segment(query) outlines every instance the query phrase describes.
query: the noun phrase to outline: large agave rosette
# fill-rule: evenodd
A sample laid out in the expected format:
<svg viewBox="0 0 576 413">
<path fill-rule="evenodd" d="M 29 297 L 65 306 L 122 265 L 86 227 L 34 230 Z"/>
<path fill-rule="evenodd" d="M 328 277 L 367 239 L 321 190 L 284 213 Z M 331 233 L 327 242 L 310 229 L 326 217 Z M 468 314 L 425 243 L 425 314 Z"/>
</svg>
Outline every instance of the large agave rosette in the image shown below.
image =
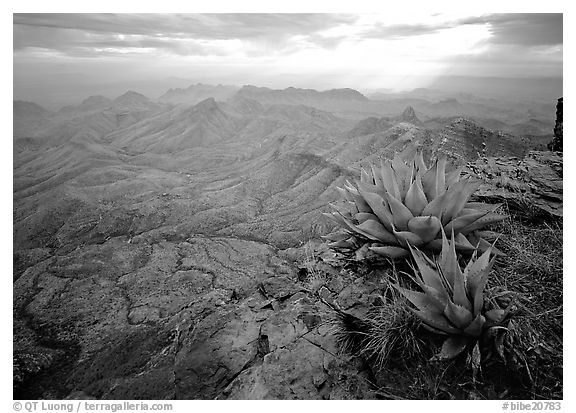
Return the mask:
<svg viewBox="0 0 576 413">
<path fill-rule="evenodd" d="M 478 230 L 507 217 L 494 212 L 499 206 L 469 201 L 472 194 L 478 189 L 480 182 L 471 178 L 461 179 L 461 168 L 446 173 L 446 158 L 439 159 L 428 169 L 419 150 L 412 161 L 407 162 L 396 155 L 393 160 L 385 160 L 379 168 L 371 164 L 370 172 L 362 169 L 360 180 L 354 185 L 347 181 L 343 188 L 337 188 L 344 200 L 336 204 L 330 204 L 336 211 L 324 214 L 339 225 L 343 230 L 324 237 L 332 242 L 328 246 L 337 249 L 355 249 L 363 246 L 377 254 L 390 258 L 408 257 L 408 245 L 424 250 L 440 251 L 442 246 L 441 232 L 455 233 L 455 246 L 458 251 L 471 253 L 476 250 L 485 251 L 490 245 Z"/>
<path fill-rule="evenodd" d="M 413 280 L 423 292 L 419 292 L 393 285 L 416 309 L 412 310 L 428 329 L 435 333 L 448 336 L 443 345 L 441 352 L 434 358 L 441 360 L 453 358 L 465 350 L 468 345 L 478 340 L 482 333 L 491 328 L 500 328 L 508 316 L 507 310 L 496 308 L 485 310 L 484 291 L 495 257 L 491 258 L 492 251 L 489 247 L 479 258 L 475 252 L 462 272 L 458 263 L 455 246 L 454 234 L 450 243 L 442 231 L 442 250 L 438 260 L 434 262 L 418 249 L 409 248 L 415 263 Z"/>
</svg>

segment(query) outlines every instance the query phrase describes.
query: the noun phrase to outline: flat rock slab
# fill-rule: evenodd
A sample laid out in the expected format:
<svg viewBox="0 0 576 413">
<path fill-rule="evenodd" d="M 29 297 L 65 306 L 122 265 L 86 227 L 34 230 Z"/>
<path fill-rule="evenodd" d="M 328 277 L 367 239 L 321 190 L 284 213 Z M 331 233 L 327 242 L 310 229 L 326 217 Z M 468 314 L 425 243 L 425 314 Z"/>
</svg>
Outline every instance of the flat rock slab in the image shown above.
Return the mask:
<svg viewBox="0 0 576 413">
<path fill-rule="evenodd" d="M 333 313 L 305 283 L 300 283 L 295 270 L 268 245 L 252 241 L 221 237 L 193 237 L 180 241 L 167 241 L 157 234 L 150 238 L 143 235 L 131 240 L 124 237 L 112 238 L 101 244 L 82 246 L 56 256 L 39 256 L 39 261 L 24 271 L 14 283 L 15 359 L 16 378 L 15 397 L 21 392 L 29 397 L 48 398 L 147 399 L 291 399 L 370 398 L 372 393 L 366 375 L 357 361 L 338 353 L 333 335 Z M 359 283 L 347 289 L 338 281 L 331 281 L 332 287 L 346 290 L 342 300 L 362 295 Z"/>
<path fill-rule="evenodd" d="M 546 214 L 559 218 L 563 217 L 563 158 L 561 152 L 531 151 L 521 160 L 514 157 L 493 157 L 481 158 L 467 165 L 471 175 L 480 179 L 484 182 L 475 195 L 482 198 L 490 198 L 498 202 L 507 201 L 513 205 L 526 206 L 542 211 Z"/>
</svg>

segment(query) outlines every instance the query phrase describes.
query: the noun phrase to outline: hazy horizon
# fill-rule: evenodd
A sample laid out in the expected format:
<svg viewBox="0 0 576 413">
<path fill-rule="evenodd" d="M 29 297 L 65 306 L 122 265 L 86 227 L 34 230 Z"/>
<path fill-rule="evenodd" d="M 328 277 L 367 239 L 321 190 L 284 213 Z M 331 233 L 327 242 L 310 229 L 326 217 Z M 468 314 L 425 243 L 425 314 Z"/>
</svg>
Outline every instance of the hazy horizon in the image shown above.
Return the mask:
<svg viewBox="0 0 576 413">
<path fill-rule="evenodd" d="M 383 89 L 402 91 L 444 84 L 450 88 L 452 79 L 459 79 L 460 91 L 486 90 L 488 83 L 473 85 L 480 79 L 556 79 L 561 92 L 563 52 L 563 14 L 487 14 L 483 15 L 396 13 L 387 14 L 111 14 L 14 14 L 14 99 L 31 100 L 52 108 L 77 102 L 84 97 L 96 94 L 111 95 L 132 89 L 156 98 L 169 87 L 186 87 L 195 83 L 243 85 L 247 84 L 278 89 L 297 87 L 324 90 L 335 88 L 352 88 L 362 91 Z M 517 90 L 524 93 L 528 83 L 524 82 Z M 470 79 L 470 90 L 466 90 L 465 77 Z"/>
</svg>

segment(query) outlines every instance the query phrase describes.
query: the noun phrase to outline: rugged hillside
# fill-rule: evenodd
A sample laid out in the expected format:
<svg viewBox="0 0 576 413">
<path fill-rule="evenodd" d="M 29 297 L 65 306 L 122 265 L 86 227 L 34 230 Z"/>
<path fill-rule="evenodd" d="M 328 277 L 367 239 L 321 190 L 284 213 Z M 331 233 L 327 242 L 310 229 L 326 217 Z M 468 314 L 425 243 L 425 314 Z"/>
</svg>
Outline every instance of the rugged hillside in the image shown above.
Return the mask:
<svg viewBox="0 0 576 413">
<path fill-rule="evenodd" d="M 110 101 L 97 96 L 49 117 L 45 128 L 39 128 L 35 140 L 15 138 L 14 153 L 14 334 L 15 396 L 29 398 L 282 398 L 376 398 L 369 384 L 369 372 L 350 358 L 339 355 L 330 331 L 331 311 L 320 301 L 314 278 L 302 270 L 303 244 L 328 232 L 332 225 L 320 216 L 338 196 L 336 188 L 347 179 L 357 179 L 360 167 L 402 151 L 408 154 L 423 146 L 428 157 L 444 152 L 459 162 L 476 160 L 486 142 L 486 155 L 521 155 L 527 148 L 519 138 L 489 131 L 468 120 L 460 118 L 435 131 L 416 124 L 414 111 L 395 113 L 390 122 L 379 116 L 359 123 L 339 116 L 340 109 L 372 104 L 358 92 L 347 90 L 320 92 L 299 89 L 275 91 L 246 87 L 226 103 L 210 98 L 193 105 L 162 106 L 133 91 Z M 378 280 L 340 275 L 324 290 L 346 310 L 376 297 Z M 34 106 L 15 104 L 19 112 L 42 123 L 45 113 Z M 317 106 L 336 108 L 335 113 Z"/>
<path fill-rule="evenodd" d="M 166 109 L 138 92 L 128 91 L 112 101 L 102 96 L 93 96 L 86 99 L 80 104 L 76 106 L 68 106 L 63 108 L 43 121 L 42 127 L 36 127 L 31 137 L 35 138 L 28 141 L 27 147 L 53 147 L 72 140 L 80 141 L 85 140 L 92 141 L 112 132 L 130 126 L 143 119 L 149 118 L 166 110 Z M 22 143 L 16 142 L 15 146 L 21 146 Z"/>
<path fill-rule="evenodd" d="M 522 157 L 527 151 L 530 146 L 530 141 L 524 138 L 483 128 L 471 120 L 464 118 L 458 118 L 431 136 L 425 144 L 429 148 L 435 153 L 438 152 L 444 153 L 456 163 L 462 163 L 462 161 L 469 161 L 477 158 L 481 155 L 494 156 L 499 156 L 506 154 Z"/>
<path fill-rule="evenodd" d="M 394 125 L 389 118 L 382 118 L 370 117 L 360 121 L 348 132 L 348 136 L 351 138 L 372 134 L 385 131 Z"/>
<path fill-rule="evenodd" d="M 67 115 L 71 116 L 86 112 L 99 111 L 105 110 L 113 104 L 112 100 L 103 96 L 95 95 L 96 96 L 91 96 L 82 101 L 79 105 L 75 106 L 66 106 L 62 108 L 58 111 L 58 114 Z"/>
<path fill-rule="evenodd" d="M 44 108 L 36 103 L 23 101 L 13 101 L 13 137 L 32 137 L 40 130 L 45 127 L 53 113 Z"/>
</svg>

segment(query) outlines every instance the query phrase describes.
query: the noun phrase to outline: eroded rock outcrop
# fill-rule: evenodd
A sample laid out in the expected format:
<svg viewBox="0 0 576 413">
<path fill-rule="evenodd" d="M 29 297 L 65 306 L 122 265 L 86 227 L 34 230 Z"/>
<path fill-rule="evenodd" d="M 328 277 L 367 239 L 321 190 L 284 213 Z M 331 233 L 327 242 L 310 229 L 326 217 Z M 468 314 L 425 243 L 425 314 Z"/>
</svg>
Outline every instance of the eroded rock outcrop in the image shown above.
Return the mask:
<svg viewBox="0 0 576 413">
<path fill-rule="evenodd" d="M 559 98 L 557 103 L 556 110 L 556 121 L 554 129 L 554 137 L 552 141 L 548 145 L 548 149 L 552 151 L 558 151 L 563 152 L 563 98 Z"/>
<path fill-rule="evenodd" d="M 482 198 L 490 198 L 498 202 L 505 201 L 520 210 L 536 212 L 557 218 L 563 217 L 563 158 L 561 153 L 534 151 L 530 151 L 524 159 L 513 157 L 483 157 L 474 162 L 470 162 L 467 166 L 471 175 L 482 179 L 484 183 L 475 194 Z"/>
</svg>

